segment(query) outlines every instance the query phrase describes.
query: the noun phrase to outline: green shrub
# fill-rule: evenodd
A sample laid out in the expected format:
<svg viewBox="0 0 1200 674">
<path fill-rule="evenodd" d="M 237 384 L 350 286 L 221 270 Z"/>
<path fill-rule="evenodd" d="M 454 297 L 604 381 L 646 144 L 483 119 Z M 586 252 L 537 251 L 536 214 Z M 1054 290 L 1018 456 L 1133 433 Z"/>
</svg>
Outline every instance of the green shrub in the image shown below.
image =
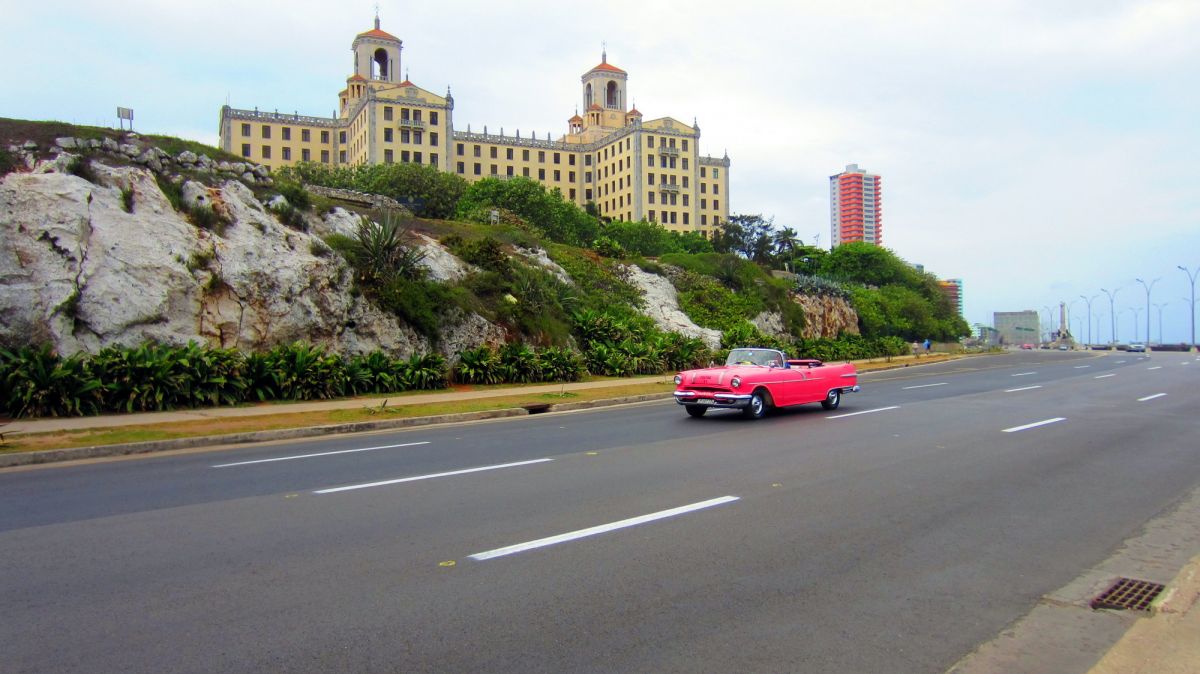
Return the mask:
<svg viewBox="0 0 1200 674">
<path fill-rule="evenodd" d="M 511 343 L 503 346 L 500 350 L 499 356 L 500 362 L 500 370 L 505 381 L 515 383 L 528 383 L 540 380 L 539 360 L 536 353 L 527 345 L 520 343 Z"/>
<path fill-rule="evenodd" d="M 307 231 L 308 225 L 300 209 L 294 206 L 290 203 L 285 203 L 281 202 L 271 207 L 271 211 L 274 213 L 281 223 L 291 229 L 299 231 Z"/>
<path fill-rule="evenodd" d="M 467 384 L 497 384 L 504 381 L 504 373 L 501 368 L 500 356 L 488 346 L 484 345 L 474 349 L 465 350 L 459 354 L 459 361 L 454 370 L 455 380 Z"/>
<path fill-rule="evenodd" d="M 0 178 L 16 170 L 18 163 L 15 157 L 12 156 L 8 151 L 3 148 L 0 148 Z"/>
<path fill-rule="evenodd" d="M 134 210 L 135 194 L 132 186 L 122 187 L 120 192 L 121 198 L 121 202 L 123 210 L 128 213 L 133 213 Z"/>
<path fill-rule="evenodd" d="M 223 235 L 225 229 L 230 223 L 227 217 L 217 212 L 213 207 L 205 205 L 199 205 L 188 208 L 187 213 L 188 220 L 194 225 L 199 228 L 214 232 L 219 235 Z"/>
<path fill-rule="evenodd" d="M 174 182 L 162 175 L 155 173 L 155 180 L 160 190 L 168 200 L 175 211 L 186 213 L 187 209 L 183 201 L 182 192 L 182 183 Z"/>
<path fill-rule="evenodd" d="M 63 360 L 48 344 L 37 347 L 25 347 L 14 351 L 0 350 L 0 388 L 4 395 L 3 406 L 13 417 L 75 416 L 95 413 L 97 409 L 97 398 L 100 382 L 90 371 L 82 357 L 77 355 Z"/>
<path fill-rule="evenodd" d="M 300 185 L 296 183 L 287 181 L 277 181 L 274 186 L 293 208 L 300 211 L 307 211 L 312 209 L 312 200 L 308 192 Z"/>
<path fill-rule="evenodd" d="M 77 155 L 68 160 L 66 167 L 67 172 L 81 178 L 93 183 L 98 183 L 99 179 L 90 160 L 82 156 Z"/>
</svg>

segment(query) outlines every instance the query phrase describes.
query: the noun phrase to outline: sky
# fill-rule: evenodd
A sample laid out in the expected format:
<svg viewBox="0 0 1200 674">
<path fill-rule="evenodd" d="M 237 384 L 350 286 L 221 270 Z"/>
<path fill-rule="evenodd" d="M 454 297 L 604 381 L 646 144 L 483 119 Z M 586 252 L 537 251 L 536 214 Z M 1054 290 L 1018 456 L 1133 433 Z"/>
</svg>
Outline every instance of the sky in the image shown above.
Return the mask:
<svg viewBox="0 0 1200 674">
<path fill-rule="evenodd" d="M 1073 333 L 1087 339 L 1088 308 L 1080 296 L 1091 298 L 1091 341 L 1108 342 L 1114 313 L 1118 341 L 1147 341 L 1147 295 L 1138 278 L 1151 285 L 1150 342 L 1162 337 L 1167 343 L 1190 340 L 1193 283 L 1179 265 L 1200 272 L 1200 191 L 1196 180 L 1200 149 L 1200 0 L 931 0 L 835 2 L 680 2 L 611 0 L 595 5 L 543 0 L 407 2 L 378 0 L 382 28 L 403 40 L 402 68 L 417 85 L 436 93 L 453 92 L 455 128 L 561 135 L 580 101 L 580 76 L 599 62 L 603 44 L 610 62 L 629 72 L 628 94 L 647 119 L 666 116 L 699 123 L 701 154 L 730 155 L 730 213 L 760 214 L 796 231 L 805 243 L 829 246 L 829 177 L 851 162 L 882 177 L 883 245 L 941 278 L 962 278 L 967 323 L 990 325 L 995 311 L 1036 310 L 1046 323 L 1049 309 L 1068 302 Z M 0 1 L 6 27 L 0 47 L 0 116 L 114 126 L 116 106 L 134 108 L 137 129 L 215 143 L 221 105 L 330 116 L 352 67 L 350 44 L 355 34 L 372 28 L 375 1 L 330 2 L 317 0 L 60 2 Z"/>
</svg>

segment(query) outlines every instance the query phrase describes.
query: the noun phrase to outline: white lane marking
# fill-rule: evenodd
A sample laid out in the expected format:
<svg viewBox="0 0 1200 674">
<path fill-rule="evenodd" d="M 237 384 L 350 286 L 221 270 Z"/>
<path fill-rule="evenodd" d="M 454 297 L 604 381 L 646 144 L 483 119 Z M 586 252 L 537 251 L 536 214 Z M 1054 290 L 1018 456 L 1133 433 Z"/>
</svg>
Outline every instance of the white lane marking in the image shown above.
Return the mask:
<svg viewBox="0 0 1200 674">
<path fill-rule="evenodd" d="M 1078 366 L 1074 366 L 1074 369 L 1082 369 L 1089 368 L 1092 366 L 1088 365 L 1080 365 Z"/>
<path fill-rule="evenodd" d="M 1026 376 L 1037 374 L 1037 372 L 1026 372 L 1022 373 L 1018 373 L 1009 375 L 1013 377 Z"/>
<path fill-rule="evenodd" d="M 828 419 L 835 419 L 849 417 L 894 409 L 898 409 L 900 406 L 890 406 L 888 407 L 878 408 L 874 409 L 837 415 L 825 417 Z"/>
<path fill-rule="evenodd" d="M 1180 364 L 1185 365 L 1187 365 L 1191 363 L 1188 361 L 1184 361 Z M 1199 360 L 1198 362 L 1200 362 Z"/>
<path fill-rule="evenodd" d="M 940 383 L 934 383 L 930 384 L 918 385 L 903 387 L 902 390 L 906 390 L 923 388 L 940 386 L 949 384 L 946 382 L 942 382 Z"/>
<path fill-rule="evenodd" d="M 334 451 L 274 458 L 213 465 L 212 468 L 220 468 L 247 465 L 309 458 L 386 449 L 431 444 L 427 441 L 409 443 L 345 450 Z"/>
<path fill-rule="evenodd" d="M 1003 392 L 1007 393 L 1024 391 L 1042 388 L 1042 385 L 1032 385 L 1034 386 L 1029 386 L 1011 389 L 1006 390 Z"/>
<path fill-rule="evenodd" d="M 1116 364 L 1123 364 L 1127 361 L 1123 360 L 1120 360 L 1116 361 Z"/>
<path fill-rule="evenodd" d="M 522 466 L 552 461 L 549 457 L 541 459 L 478 467 L 453 471 L 380 481 L 319 490 L 314 491 L 315 494 L 326 494 L 402 483 L 451 476 Z"/>
<path fill-rule="evenodd" d="M 724 496 L 718 498 L 605 524 L 526 542 L 469 555 L 470 560 L 482 561 L 560 543 L 600 534 L 619 529 L 638 525 L 740 500 L 738 496 Z"/>
<path fill-rule="evenodd" d="M 1020 426 L 1008 428 L 1001 431 L 1008 433 L 1017 432 L 1050 424 L 1059 422 L 1066 419 L 1061 417 L 1057 417 Z"/>
<path fill-rule="evenodd" d="M 1168 394 L 1165 393 L 1159 393 L 1136 399 L 1138 402 L 1142 402 L 1152 400 L 1157 398 L 1164 397 Z"/>
<path fill-rule="evenodd" d="M 1109 374 L 1100 375 L 1093 378 L 1095 379 L 1099 379 L 1103 378 L 1112 377 L 1116 375 L 1112 373 Z"/>
<path fill-rule="evenodd" d="M 1147 370 L 1153 370 L 1162 369 L 1162 366 L 1155 366 L 1147 368 Z"/>
</svg>

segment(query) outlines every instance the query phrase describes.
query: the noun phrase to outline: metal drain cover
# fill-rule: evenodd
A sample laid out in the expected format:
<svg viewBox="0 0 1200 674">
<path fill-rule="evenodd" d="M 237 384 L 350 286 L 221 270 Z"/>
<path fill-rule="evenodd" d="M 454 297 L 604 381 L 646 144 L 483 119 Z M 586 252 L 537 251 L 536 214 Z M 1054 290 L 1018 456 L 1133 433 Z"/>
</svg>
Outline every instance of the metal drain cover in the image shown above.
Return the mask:
<svg viewBox="0 0 1200 674">
<path fill-rule="evenodd" d="M 1090 602 L 1091 609 L 1113 609 L 1149 611 L 1151 603 L 1166 587 L 1162 584 L 1121 577 L 1110 588 Z"/>
</svg>

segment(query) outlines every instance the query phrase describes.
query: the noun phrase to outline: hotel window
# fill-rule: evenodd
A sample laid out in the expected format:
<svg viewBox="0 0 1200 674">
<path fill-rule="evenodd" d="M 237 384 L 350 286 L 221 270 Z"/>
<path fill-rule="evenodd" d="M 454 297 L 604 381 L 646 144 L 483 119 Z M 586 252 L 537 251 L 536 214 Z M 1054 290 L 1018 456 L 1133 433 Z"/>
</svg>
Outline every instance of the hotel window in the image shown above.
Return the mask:
<svg viewBox="0 0 1200 674">
<path fill-rule="evenodd" d="M 647 174 L 648 184 L 649 185 L 654 185 L 655 183 L 655 175 L 653 174 Z"/>
<path fill-rule="evenodd" d="M 670 220 L 671 224 L 676 224 L 676 212 L 672 211 L 670 214 Z"/>
<path fill-rule="evenodd" d="M 439 134 L 436 132 L 430 132 L 430 145 L 435 146 L 439 146 Z"/>
<path fill-rule="evenodd" d="M 498 148 L 494 147 L 489 148 L 490 158 L 495 159 L 498 157 Z"/>
<path fill-rule="evenodd" d="M 384 142 L 393 142 L 393 129 L 389 128 L 384 128 Z"/>
<path fill-rule="evenodd" d="M 271 159 L 271 146 L 264 145 L 261 149 L 261 155 L 263 159 Z"/>
<path fill-rule="evenodd" d="M 719 194 L 719 184 L 714 184 L 713 187 L 713 193 L 714 195 Z"/>
<path fill-rule="evenodd" d="M 545 152 L 543 151 L 539 151 L 538 153 L 538 157 L 537 161 L 540 163 L 545 163 Z"/>
<path fill-rule="evenodd" d="M 663 224 L 666 224 L 669 220 L 667 211 L 663 210 L 662 212 L 661 210 L 661 220 Z"/>
<path fill-rule="evenodd" d="M 408 121 L 410 118 L 410 113 L 409 109 L 405 108 L 401 108 L 400 113 L 401 111 L 401 121 Z"/>
<path fill-rule="evenodd" d="M 592 164 L 592 158 L 590 154 L 584 156 L 584 165 L 587 166 L 591 166 Z"/>
<path fill-rule="evenodd" d="M 554 170 L 553 175 L 553 180 L 557 182 L 562 180 L 561 179 L 560 170 Z"/>
<path fill-rule="evenodd" d="M 339 134 L 339 142 L 344 145 L 347 141 L 347 132 L 345 131 L 340 131 Z"/>
<path fill-rule="evenodd" d="M 339 152 L 339 163 L 347 163 L 347 155 L 346 151 L 343 150 Z"/>
<path fill-rule="evenodd" d="M 465 149 L 464 144 L 458 143 L 456 146 L 456 154 L 459 156 L 463 156 L 465 153 Z"/>
<path fill-rule="evenodd" d="M 464 162 L 458 161 L 456 167 L 458 174 L 462 174 L 466 171 L 465 170 Z"/>
<path fill-rule="evenodd" d="M 569 197 L 573 202 L 576 198 L 576 189 L 572 187 L 569 191 Z"/>
<path fill-rule="evenodd" d="M 251 134 L 251 125 L 248 123 L 242 123 L 241 126 L 241 135 L 248 138 Z"/>
<path fill-rule="evenodd" d="M 498 176 L 498 166 L 495 164 L 491 164 L 490 167 L 490 175 L 494 176 Z"/>
<path fill-rule="evenodd" d="M 720 210 L 719 200 L 714 200 L 713 203 L 713 209 L 716 210 Z"/>
<path fill-rule="evenodd" d="M 684 170 L 688 170 L 689 168 L 689 163 L 687 158 L 683 158 L 682 161 L 682 169 Z"/>
<path fill-rule="evenodd" d="M 330 154 L 328 150 L 321 150 L 321 162 L 327 164 L 330 160 Z"/>
<path fill-rule="evenodd" d="M 261 137 L 264 139 L 271 139 L 271 127 L 267 125 L 262 125 L 261 130 Z"/>
<path fill-rule="evenodd" d="M 654 137 L 652 136 L 648 136 L 646 137 L 647 143 L 647 147 L 652 148 L 655 146 L 654 143 Z"/>
<path fill-rule="evenodd" d="M 477 145 L 473 145 L 473 153 L 475 157 L 481 157 L 481 146 Z"/>
<path fill-rule="evenodd" d="M 401 129 L 400 134 L 400 143 L 410 143 L 410 131 L 407 129 Z"/>
<path fill-rule="evenodd" d="M 301 160 L 305 162 L 311 161 L 310 149 L 302 149 L 302 153 Z"/>
<path fill-rule="evenodd" d="M 410 160 L 410 152 L 406 150 L 401 150 L 401 163 L 408 163 Z"/>
<path fill-rule="evenodd" d="M 586 189 L 585 192 L 585 200 L 590 201 L 593 199 L 593 191 L 590 189 Z"/>
<path fill-rule="evenodd" d="M 714 168 L 712 172 L 712 176 L 715 180 L 719 178 L 719 169 L 715 168 Z"/>
<path fill-rule="evenodd" d="M 413 120 L 419 122 L 422 120 L 422 111 L 418 109 L 413 111 Z"/>
<path fill-rule="evenodd" d="M 684 139 L 683 141 L 682 139 L 682 150 L 686 152 L 689 148 L 688 140 Z M 687 224 L 686 221 L 685 224 Z"/>
<path fill-rule="evenodd" d="M 525 161 L 529 161 L 530 156 L 529 151 L 528 149 L 523 149 L 522 152 L 522 160 Z"/>
<path fill-rule="evenodd" d="M 655 160 L 654 155 L 647 155 L 648 165 L 650 167 L 654 167 L 655 165 Z"/>
<path fill-rule="evenodd" d="M 242 156 L 248 158 L 251 156 L 251 145 L 247 143 L 242 145 Z"/>
<path fill-rule="evenodd" d="M 514 168 L 510 165 L 511 166 L 506 166 L 506 175 L 510 177 L 514 176 Z"/>
<path fill-rule="evenodd" d="M 700 204 L 700 208 L 702 209 L 706 209 L 707 207 L 707 200 L 705 199 L 701 199 Z"/>
<path fill-rule="evenodd" d="M 390 106 L 384 106 L 383 111 L 383 117 L 385 121 L 393 121 L 393 108 Z"/>
<path fill-rule="evenodd" d="M 321 131 L 321 143 L 326 144 L 330 143 L 330 137 L 328 131 Z"/>
<path fill-rule="evenodd" d="M 429 119 L 431 125 L 438 125 L 439 121 L 439 116 L 437 111 L 431 111 L 430 114 L 430 121 Z"/>
<path fill-rule="evenodd" d="M 650 192 L 649 194 L 648 192 L 648 200 L 649 204 L 654 204 L 655 202 L 655 194 L 654 192 Z"/>
<path fill-rule="evenodd" d="M 506 159 L 510 161 L 514 159 L 514 150 L 511 148 L 507 148 L 506 151 Z"/>
<path fill-rule="evenodd" d="M 522 172 L 523 177 L 529 178 L 530 174 L 530 169 L 527 167 L 523 167 Z"/>
<path fill-rule="evenodd" d="M 481 164 L 479 163 L 474 163 L 473 167 L 473 171 L 474 175 L 481 175 Z"/>
<path fill-rule="evenodd" d="M 703 194 L 707 193 L 707 184 L 702 182 L 700 185 L 700 192 Z"/>
<path fill-rule="evenodd" d="M 554 153 L 553 154 L 553 163 L 556 164 L 560 164 L 561 162 L 561 157 L 560 153 L 556 152 Z"/>
<path fill-rule="evenodd" d="M 282 140 L 289 141 L 291 140 L 291 131 L 290 127 L 282 127 Z"/>
<path fill-rule="evenodd" d="M 538 180 L 541 181 L 545 181 L 545 169 L 538 169 Z"/>
<path fill-rule="evenodd" d="M 682 224 L 687 225 L 689 224 L 689 214 L 685 212 L 682 216 L 683 220 Z"/>
<path fill-rule="evenodd" d="M 707 225 L 707 217 L 705 214 L 701 214 L 701 221 L 700 223 L 702 226 Z"/>
<path fill-rule="evenodd" d="M 656 216 L 654 211 L 649 211 L 648 216 L 649 214 L 649 221 L 653 223 L 656 222 Z"/>
<path fill-rule="evenodd" d="M 683 188 L 688 188 L 689 186 L 689 180 L 687 176 L 682 177 L 682 184 Z"/>
<path fill-rule="evenodd" d="M 290 148 L 284 147 L 282 150 L 282 159 L 286 161 L 291 161 L 291 153 Z"/>
<path fill-rule="evenodd" d="M 576 157 L 574 154 L 570 154 L 569 156 L 568 154 L 568 163 L 571 167 L 576 165 Z"/>
<path fill-rule="evenodd" d="M 584 173 L 584 182 L 587 183 L 591 183 L 592 181 L 592 172 L 588 171 Z"/>
<path fill-rule="evenodd" d="M 569 174 L 568 181 L 572 183 L 576 182 L 576 174 L 574 171 L 570 171 Z"/>
<path fill-rule="evenodd" d="M 306 129 L 301 129 L 301 142 L 311 142 L 311 134 L 310 130 Z"/>
<path fill-rule="evenodd" d="M 389 164 L 394 163 L 394 159 L 393 150 L 389 149 L 384 149 L 384 159 L 385 163 Z"/>
<path fill-rule="evenodd" d="M 419 151 L 415 151 L 413 154 L 413 161 L 418 164 L 422 163 L 423 159 L 423 153 Z"/>
<path fill-rule="evenodd" d="M 412 132 L 413 140 L 413 144 L 422 144 L 423 138 L 423 131 L 419 130 L 415 130 Z"/>
<path fill-rule="evenodd" d="M 700 177 L 702 177 L 702 178 L 706 177 L 706 170 L 703 166 L 700 169 Z"/>
<path fill-rule="evenodd" d="M 686 207 L 687 206 L 689 205 L 689 199 L 688 195 L 684 194 L 683 196 L 682 194 L 682 205 Z"/>
<path fill-rule="evenodd" d="M 430 164 L 434 166 L 438 166 L 438 160 L 439 158 L 437 153 L 430 153 Z"/>
</svg>

